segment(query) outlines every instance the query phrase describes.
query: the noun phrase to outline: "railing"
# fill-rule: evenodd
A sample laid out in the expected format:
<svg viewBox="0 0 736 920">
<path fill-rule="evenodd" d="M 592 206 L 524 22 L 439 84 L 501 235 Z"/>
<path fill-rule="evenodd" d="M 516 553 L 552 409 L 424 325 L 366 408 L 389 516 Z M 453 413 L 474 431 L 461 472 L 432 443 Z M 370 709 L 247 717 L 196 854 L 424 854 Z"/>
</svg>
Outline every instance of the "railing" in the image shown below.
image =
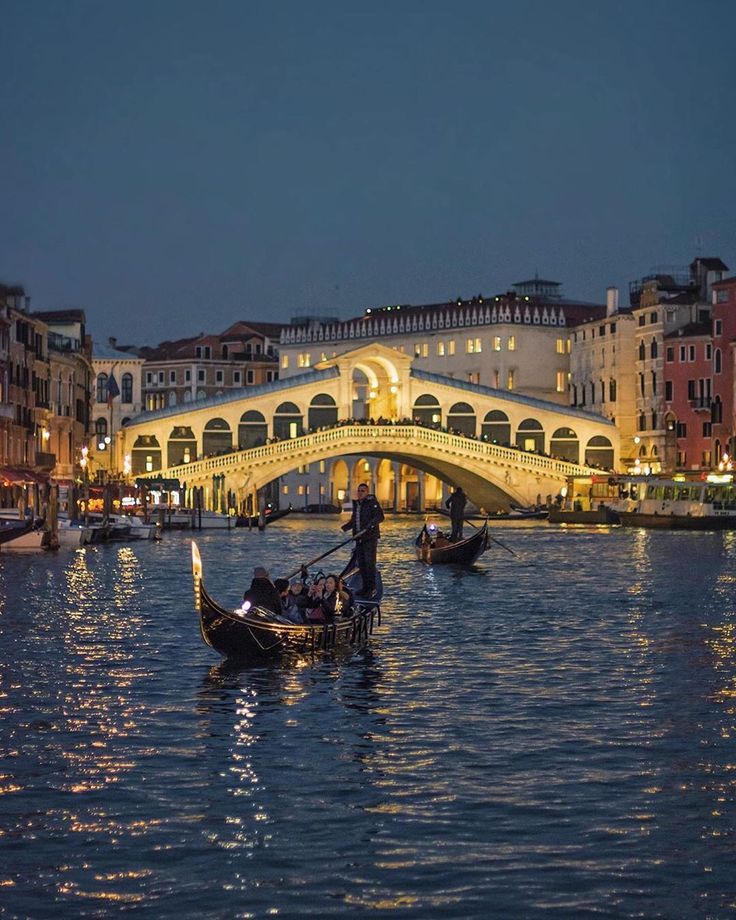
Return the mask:
<svg viewBox="0 0 736 920">
<path fill-rule="evenodd" d="M 543 473 L 564 479 L 573 476 L 596 471 L 592 468 L 511 447 L 505 447 L 487 442 L 418 426 L 404 425 L 379 426 L 356 425 L 338 427 L 249 449 L 211 457 L 147 474 L 136 474 L 143 478 L 174 478 L 186 480 L 203 477 L 243 463 L 274 460 L 294 454 L 312 451 L 321 447 L 329 447 L 337 443 L 347 451 L 353 452 L 349 441 L 363 442 L 364 450 L 374 450 L 379 446 L 393 446 L 398 441 L 404 445 L 411 444 L 420 447 L 434 446 L 456 454 L 525 467 L 531 472 Z"/>
<path fill-rule="evenodd" d="M 700 409 L 705 410 L 710 410 L 712 405 L 712 397 L 708 396 L 702 396 L 704 397 L 699 397 L 689 400 L 689 404 L 691 408 L 696 410 Z"/>
<path fill-rule="evenodd" d="M 52 453 L 35 451 L 35 467 L 45 470 L 53 470 L 56 464 L 56 455 Z"/>
</svg>

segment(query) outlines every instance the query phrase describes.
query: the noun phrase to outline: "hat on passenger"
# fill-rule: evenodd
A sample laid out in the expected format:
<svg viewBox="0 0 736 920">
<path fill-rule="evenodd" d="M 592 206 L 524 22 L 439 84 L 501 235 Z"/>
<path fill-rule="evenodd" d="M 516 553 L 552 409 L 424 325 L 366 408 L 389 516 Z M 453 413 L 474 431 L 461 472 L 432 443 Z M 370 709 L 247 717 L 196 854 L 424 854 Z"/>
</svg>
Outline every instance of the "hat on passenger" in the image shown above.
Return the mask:
<svg viewBox="0 0 736 920">
<path fill-rule="evenodd" d="M 264 567 L 260 566 L 256 566 L 254 569 L 253 576 L 255 578 L 264 578 L 269 579 L 270 577 L 269 572 Z"/>
</svg>

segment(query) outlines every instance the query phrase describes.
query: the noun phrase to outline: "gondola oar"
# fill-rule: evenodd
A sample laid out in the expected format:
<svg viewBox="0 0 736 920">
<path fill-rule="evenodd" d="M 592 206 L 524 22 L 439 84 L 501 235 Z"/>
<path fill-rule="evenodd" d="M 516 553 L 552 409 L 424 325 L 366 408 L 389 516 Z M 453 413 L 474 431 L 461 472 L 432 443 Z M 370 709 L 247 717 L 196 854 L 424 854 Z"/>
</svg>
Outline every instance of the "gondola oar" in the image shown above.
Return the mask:
<svg viewBox="0 0 736 920">
<path fill-rule="evenodd" d="M 520 558 L 519 555 L 500 541 L 492 537 L 489 533 L 488 539 L 496 543 L 507 551 L 515 557 Z M 471 524 L 475 529 L 479 529 L 478 525 L 474 524 L 470 519 L 464 518 L 465 522 Z M 486 523 L 488 523 L 488 518 L 486 518 Z"/>
<path fill-rule="evenodd" d="M 365 528 L 349 538 L 305 564 L 301 565 L 298 569 L 284 577 L 289 580 L 299 574 L 303 569 L 307 569 L 349 543 L 355 540 L 366 532 L 368 528 Z"/>
</svg>

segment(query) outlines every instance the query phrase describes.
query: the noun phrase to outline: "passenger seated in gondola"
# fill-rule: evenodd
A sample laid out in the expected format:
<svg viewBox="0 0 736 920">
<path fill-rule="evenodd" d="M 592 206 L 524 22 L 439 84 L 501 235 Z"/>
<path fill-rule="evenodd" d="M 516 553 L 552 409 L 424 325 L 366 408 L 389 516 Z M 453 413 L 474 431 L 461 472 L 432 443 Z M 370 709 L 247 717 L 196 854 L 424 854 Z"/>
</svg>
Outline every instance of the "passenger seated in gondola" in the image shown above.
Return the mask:
<svg viewBox="0 0 736 920">
<path fill-rule="evenodd" d="M 341 580 L 337 575 L 331 574 L 325 577 L 324 589 L 321 602 L 321 606 L 325 616 L 326 621 L 330 623 L 334 621 L 335 617 L 347 612 L 349 605 L 349 597 L 347 593 L 341 585 Z"/>
<path fill-rule="evenodd" d="M 292 622 L 298 624 L 302 624 L 304 620 L 302 613 L 297 606 L 295 596 L 291 593 L 288 579 L 280 578 L 275 580 L 274 584 L 280 595 L 282 608 L 281 611 L 282 615 Z"/>
<path fill-rule="evenodd" d="M 435 524 L 429 524 L 425 529 L 427 541 L 432 548 L 441 548 L 449 545 L 451 541 Z"/>
<path fill-rule="evenodd" d="M 282 610 L 281 596 L 271 579 L 267 570 L 258 565 L 254 570 L 253 577 L 250 587 L 244 594 L 243 601 L 249 603 L 251 607 L 259 607 L 270 611 L 276 614 L 281 614 Z"/>
<path fill-rule="evenodd" d="M 324 579 L 319 579 L 310 586 L 308 592 L 308 600 L 306 612 L 306 621 L 309 623 L 325 623 L 327 619 L 322 603 L 324 591 Z"/>
</svg>

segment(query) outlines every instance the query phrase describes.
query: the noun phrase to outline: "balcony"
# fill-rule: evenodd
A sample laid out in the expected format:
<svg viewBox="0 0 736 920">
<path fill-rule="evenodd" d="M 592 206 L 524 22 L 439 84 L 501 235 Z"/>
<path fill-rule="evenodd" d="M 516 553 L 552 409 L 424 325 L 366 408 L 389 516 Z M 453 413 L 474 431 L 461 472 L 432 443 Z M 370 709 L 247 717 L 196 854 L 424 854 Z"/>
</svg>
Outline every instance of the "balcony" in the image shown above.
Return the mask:
<svg viewBox="0 0 736 920">
<path fill-rule="evenodd" d="M 708 396 L 704 396 L 689 400 L 690 409 L 696 410 L 711 411 L 712 397 Z"/>
<path fill-rule="evenodd" d="M 52 453 L 36 451 L 35 454 L 35 467 L 38 469 L 49 471 L 53 470 L 56 464 L 56 455 Z"/>
</svg>

